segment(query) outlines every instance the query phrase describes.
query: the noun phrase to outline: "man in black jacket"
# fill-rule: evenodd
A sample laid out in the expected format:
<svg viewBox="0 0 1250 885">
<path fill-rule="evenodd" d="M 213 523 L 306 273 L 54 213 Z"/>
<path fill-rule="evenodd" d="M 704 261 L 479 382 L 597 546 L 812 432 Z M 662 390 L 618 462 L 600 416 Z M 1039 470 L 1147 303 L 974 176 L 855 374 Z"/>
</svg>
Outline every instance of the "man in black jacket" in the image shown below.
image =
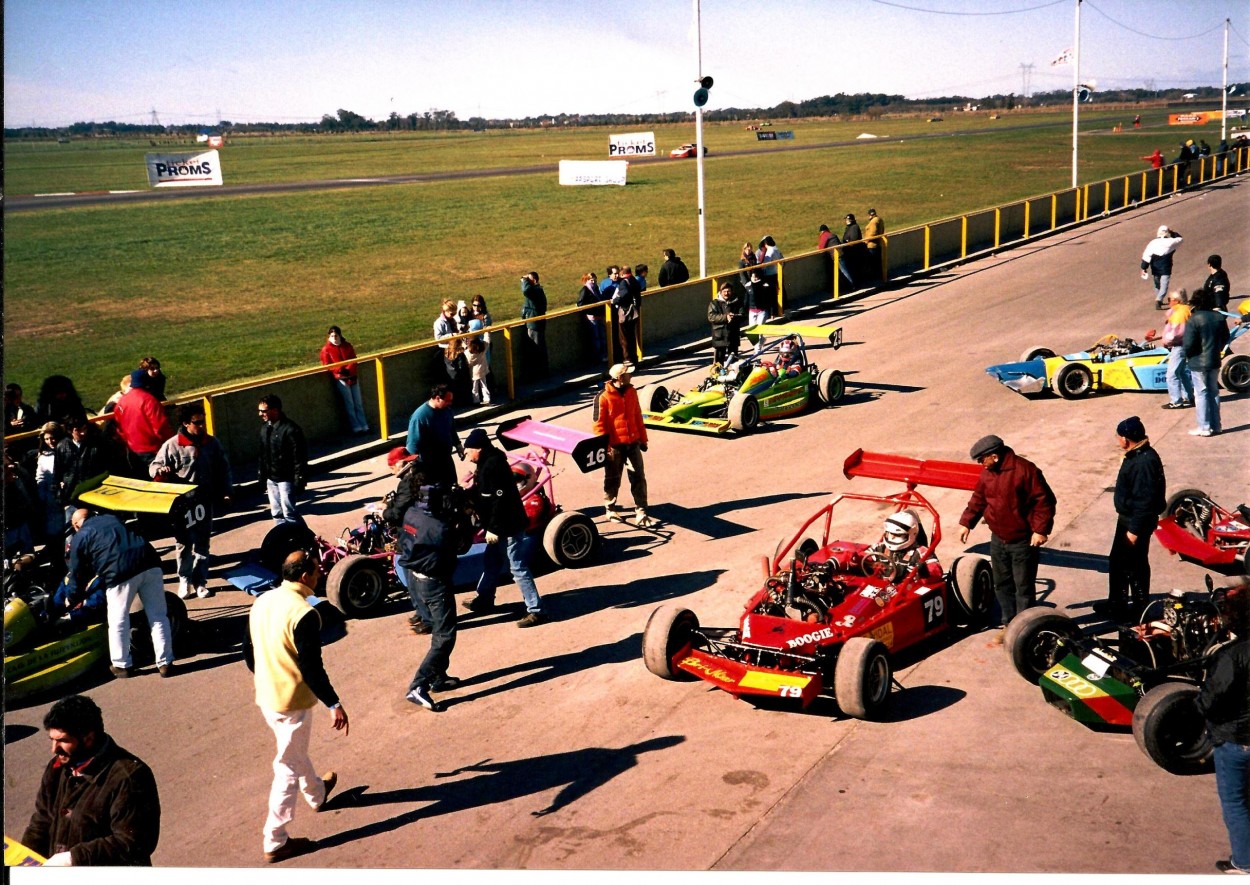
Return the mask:
<svg viewBox="0 0 1250 885">
<path fill-rule="evenodd" d="M 259 415 L 263 422 L 260 433 L 260 451 L 258 457 L 259 480 L 266 486 L 272 517 L 275 523 L 305 524 L 295 506 L 295 496 L 304 491 L 307 481 L 307 447 L 302 428 L 283 413 L 281 400 L 277 395 L 269 394 L 259 400 Z"/>
<path fill-rule="evenodd" d="M 527 532 L 528 518 L 521 499 L 516 480 L 505 454 L 491 444 L 486 431 L 476 427 L 465 441 L 466 459 L 476 464 L 472 490 L 475 496 L 487 546 L 483 556 L 483 573 L 478 583 L 476 596 L 465 605 L 470 611 L 482 613 L 494 610 L 496 584 L 505 560 L 522 595 L 528 613 L 518 622 L 517 627 L 526 628 L 543 623 L 546 619 L 541 609 L 541 600 L 529 566 L 532 540 Z"/>
<path fill-rule="evenodd" d="M 1136 415 L 1122 420 L 1116 429 L 1119 445 L 1124 452 L 1114 492 L 1114 503 L 1117 514 L 1117 523 L 1108 562 L 1109 578 L 1109 599 L 1092 605 L 1095 611 L 1120 620 L 1140 611 L 1148 601 L 1151 573 L 1148 556 L 1150 540 L 1165 505 L 1165 473 L 1159 454 L 1151 447 L 1143 424 Z"/>
<path fill-rule="evenodd" d="M 430 647 L 410 683 L 406 697 L 409 702 L 440 713 L 444 707 L 430 696 L 430 691 L 443 691 L 455 689 L 461 681 L 447 674 L 451 653 L 455 646 L 457 622 L 453 583 L 458 547 L 457 521 L 450 493 L 437 486 L 422 486 L 416 490 L 414 502 L 405 512 L 399 542 L 397 566 L 406 572 L 407 584 L 415 607 L 426 620 L 432 634 Z"/>
<path fill-rule="evenodd" d="M 683 260 L 675 254 L 674 249 L 663 249 L 662 254 L 664 259 L 658 274 L 658 282 L 660 287 L 675 285 L 688 281 L 690 277 L 689 271 Z"/>
<path fill-rule="evenodd" d="M 1185 325 L 1182 342 L 1187 360 L 1194 393 L 1195 414 L 1197 426 L 1189 431 L 1190 436 L 1209 437 L 1219 434 L 1222 429 L 1218 381 L 1223 352 L 1231 336 L 1224 315 L 1214 310 L 1214 293 L 1204 288 L 1196 291 L 1191 302 L 1193 309 Z"/>
<path fill-rule="evenodd" d="M 1227 272 L 1222 269 L 1222 257 L 1217 254 L 1211 254 L 1206 261 L 1210 273 L 1204 282 L 1203 288 L 1212 294 L 1214 301 L 1214 309 L 1222 311 L 1227 310 L 1231 293 L 1230 282 Z"/>
<path fill-rule="evenodd" d="M 1250 582 L 1243 578 L 1239 584 L 1229 589 L 1224 599 L 1223 613 L 1237 639 L 1217 652 L 1198 696 L 1197 707 L 1206 719 L 1208 731 L 1215 746 L 1214 757 L 1217 790 L 1231 846 L 1230 859 L 1217 861 L 1216 868 L 1225 873 L 1250 874 L 1250 704 L 1246 703 L 1250 695 Z"/>
<path fill-rule="evenodd" d="M 161 811 L 155 779 L 148 765 L 117 745 L 105 731 L 99 707 L 87 696 L 73 695 L 55 702 L 42 722 L 52 743 L 52 758 L 42 778 L 35 809 L 21 841 L 27 848 L 46 857 L 45 866 L 149 866 L 159 840 Z"/>
</svg>

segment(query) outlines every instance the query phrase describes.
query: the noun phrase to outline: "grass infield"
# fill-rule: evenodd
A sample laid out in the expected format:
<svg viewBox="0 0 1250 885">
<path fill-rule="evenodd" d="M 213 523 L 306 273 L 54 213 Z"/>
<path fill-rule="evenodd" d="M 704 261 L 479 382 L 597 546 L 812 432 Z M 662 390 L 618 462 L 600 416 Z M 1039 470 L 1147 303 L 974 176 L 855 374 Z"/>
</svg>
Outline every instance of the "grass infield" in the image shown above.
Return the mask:
<svg viewBox="0 0 1250 885">
<path fill-rule="evenodd" d="M 663 248 L 672 247 L 698 273 L 695 163 L 691 160 L 633 163 L 627 187 L 560 187 L 554 172 L 291 194 L 218 196 L 154 203 L 12 212 L 5 216 L 5 377 L 21 384 L 32 403 L 44 376 L 58 372 L 72 377 L 89 408 L 98 408 L 142 355 L 157 355 L 170 379 L 170 395 L 315 364 L 327 325 L 339 324 L 361 354 L 427 340 L 441 299 L 484 295 L 497 322 L 519 316 L 521 273 L 539 270 L 552 308 L 574 303 L 582 274 L 615 263 L 649 263 L 653 286 Z M 778 122 L 773 130 L 794 130 L 794 142 L 759 143 L 740 123 L 705 126 L 708 272 L 734 269 L 740 245 L 771 233 L 787 256 L 814 249 L 819 223 L 841 232 L 843 215 L 876 207 L 890 231 L 1067 187 L 1071 173 L 1071 132 L 1066 111 L 989 120 L 985 116 L 863 122 Z M 608 129 L 238 139 L 221 150 L 228 185 L 552 164 L 561 159 L 606 159 Z M 4 162 L 8 194 L 145 187 L 143 153 L 194 150 L 196 145 L 135 142 L 5 143 Z M 1081 181 L 1139 172 L 1147 166 L 1138 159 L 1158 147 L 1171 159 L 1182 136 L 1218 141 L 1218 125 L 1169 130 L 1162 110 L 1143 115 L 1143 131 L 1110 132 L 1133 113 L 1084 113 L 1080 160 Z M 691 124 L 610 130 L 654 129 L 661 152 L 694 138 Z M 957 135 L 800 150 L 784 149 L 852 139 L 864 132 L 882 136 Z"/>
</svg>

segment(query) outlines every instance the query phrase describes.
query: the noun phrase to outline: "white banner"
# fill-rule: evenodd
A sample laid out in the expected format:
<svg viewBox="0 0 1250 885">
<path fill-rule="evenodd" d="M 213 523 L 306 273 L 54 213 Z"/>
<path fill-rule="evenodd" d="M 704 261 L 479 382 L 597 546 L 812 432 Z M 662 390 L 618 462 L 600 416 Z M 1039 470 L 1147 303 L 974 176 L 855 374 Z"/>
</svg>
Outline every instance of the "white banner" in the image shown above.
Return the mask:
<svg viewBox="0 0 1250 885">
<path fill-rule="evenodd" d="M 1050 62 L 1050 66 L 1062 66 L 1070 64 L 1073 59 L 1073 50 L 1069 48 L 1063 51 L 1060 55 Z"/>
<path fill-rule="evenodd" d="M 559 184 L 564 185 L 626 185 L 628 162 L 623 160 L 595 161 L 561 160 L 559 164 Z"/>
<path fill-rule="evenodd" d="M 221 186 L 223 182 L 218 150 L 196 153 L 170 154 L 145 154 L 150 187 L 159 187 Z"/>
<path fill-rule="evenodd" d="M 637 156 L 656 156 L 656 144 L 653 132 L 644 132 L 617 135 L 609 134 L 609 157 Z"/>
</svg>

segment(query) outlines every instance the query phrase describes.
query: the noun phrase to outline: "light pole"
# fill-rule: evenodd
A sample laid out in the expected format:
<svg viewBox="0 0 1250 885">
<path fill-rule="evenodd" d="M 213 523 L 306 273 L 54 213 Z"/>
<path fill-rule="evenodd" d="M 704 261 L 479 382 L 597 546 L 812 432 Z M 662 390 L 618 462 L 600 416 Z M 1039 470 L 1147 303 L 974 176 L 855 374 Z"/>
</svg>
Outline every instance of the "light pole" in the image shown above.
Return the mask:
<svg viewBox="0 0 1250 885">
<path fill-rule="evenodd" d="M 700 0 L 693 0 L 695 20 L 697 80 L 701 84 L 694 97 L 696 125 L 696 152 L 699 258 L 700 278 L 706 277 L 706 233 L 705 218 L 702 107 L 707 101 L 707 89 L 711 84 L 711 78 L 703 78 L 701 55 L 701 25 Z"/>
</svg>

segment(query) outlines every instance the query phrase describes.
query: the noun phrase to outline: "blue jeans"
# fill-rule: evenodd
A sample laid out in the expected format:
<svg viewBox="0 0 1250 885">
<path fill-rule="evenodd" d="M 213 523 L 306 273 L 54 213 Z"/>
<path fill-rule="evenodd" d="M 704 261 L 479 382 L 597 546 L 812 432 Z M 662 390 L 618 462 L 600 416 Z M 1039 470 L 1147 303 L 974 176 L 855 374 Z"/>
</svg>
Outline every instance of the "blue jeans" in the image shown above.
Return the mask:
<svg viewBox="0 0 1250 885">
<path fill-rule="evenodd" d="M 450 657 L 455 645 L 457 620 L 455 607 L 454 592 L 448 584 L 439 579 L 419 578 L 409 572 L 410 590 L 415 601 L 419 597 L 428 613 L 427 623 L 432 627 L 431 644 L 426 655 L 410 683 L 409 691 L 422 686 L 427 688 L 447 675 Z"/>
<path fill-rule="evenodd" d="M 266 480 L 266 486 L 272 519 L 277 523 L 289 523 L 301 525 L 305 525 L 304 521 L 297 511 L 294 499 L 295 491 L 293 482 L 276 482 L 272 480 Z"/>
<path fill-rule="evenodd" d="M 343 380 L 336 379 L 335 386 L 343 402 L 350 423 L 354 432 L 365 432 L 369 430 L 369 426 L 364 410 L 361 389 L 358 379 L 350 385 Z"/>
<path fill-rule="evenodd" d="M 398 582 L 408 591 L 415 612 L 427 625 L 432 619 L 431 614 L 419 592 L 418 581 L 410 571 L 399 564 L 399 553 L 394 556 L 394 569 Z"/>
<path fill-rule="evenodd" d="M 1168 354 L 1166 380 L 1170 403 L 1179 403 L 1183 401 L 1194 401 L 1194 391 L 1187 360 L 1183 347 L 1178 344 L 1170 349 Z"/>
<path fill-rule="evenodd" d="M 1153 280 L 1156 290 L 1156 304 L 1165 304 L 1170 283 L 1170 274 L 1157 274 L 1153 276 Z"/>
<path fill-rule="evenodd" d="M 1198 429 L 1220 432 L 1222 428 L 1220 418 L 1218 377 L 1219 369 L 1215 368 L 1203 370 L 1189 369 L 1193 387 Z"/>
<path fill-rule="evenodd" d="M 1215 747 L 1214 757 L 1217 791 L 1231 846 L 1231 863 L 1241 871 L 1250 871 L 1250 746 L 1226 742 Z"/>
<path fill-rule="evenodd" d="M 528 613 L 541 613 L 541 600 L 531 573 L 529 563 L 533 540 L 527 533 L 522 532 L 492 544 L 487 544 L 483 556 L 483 572 L 477 586 L 477 597 L 493 602 L 499 573 L 504 565 L 505 557 L 514 580 L 520 590 Z"/>
</svg>

